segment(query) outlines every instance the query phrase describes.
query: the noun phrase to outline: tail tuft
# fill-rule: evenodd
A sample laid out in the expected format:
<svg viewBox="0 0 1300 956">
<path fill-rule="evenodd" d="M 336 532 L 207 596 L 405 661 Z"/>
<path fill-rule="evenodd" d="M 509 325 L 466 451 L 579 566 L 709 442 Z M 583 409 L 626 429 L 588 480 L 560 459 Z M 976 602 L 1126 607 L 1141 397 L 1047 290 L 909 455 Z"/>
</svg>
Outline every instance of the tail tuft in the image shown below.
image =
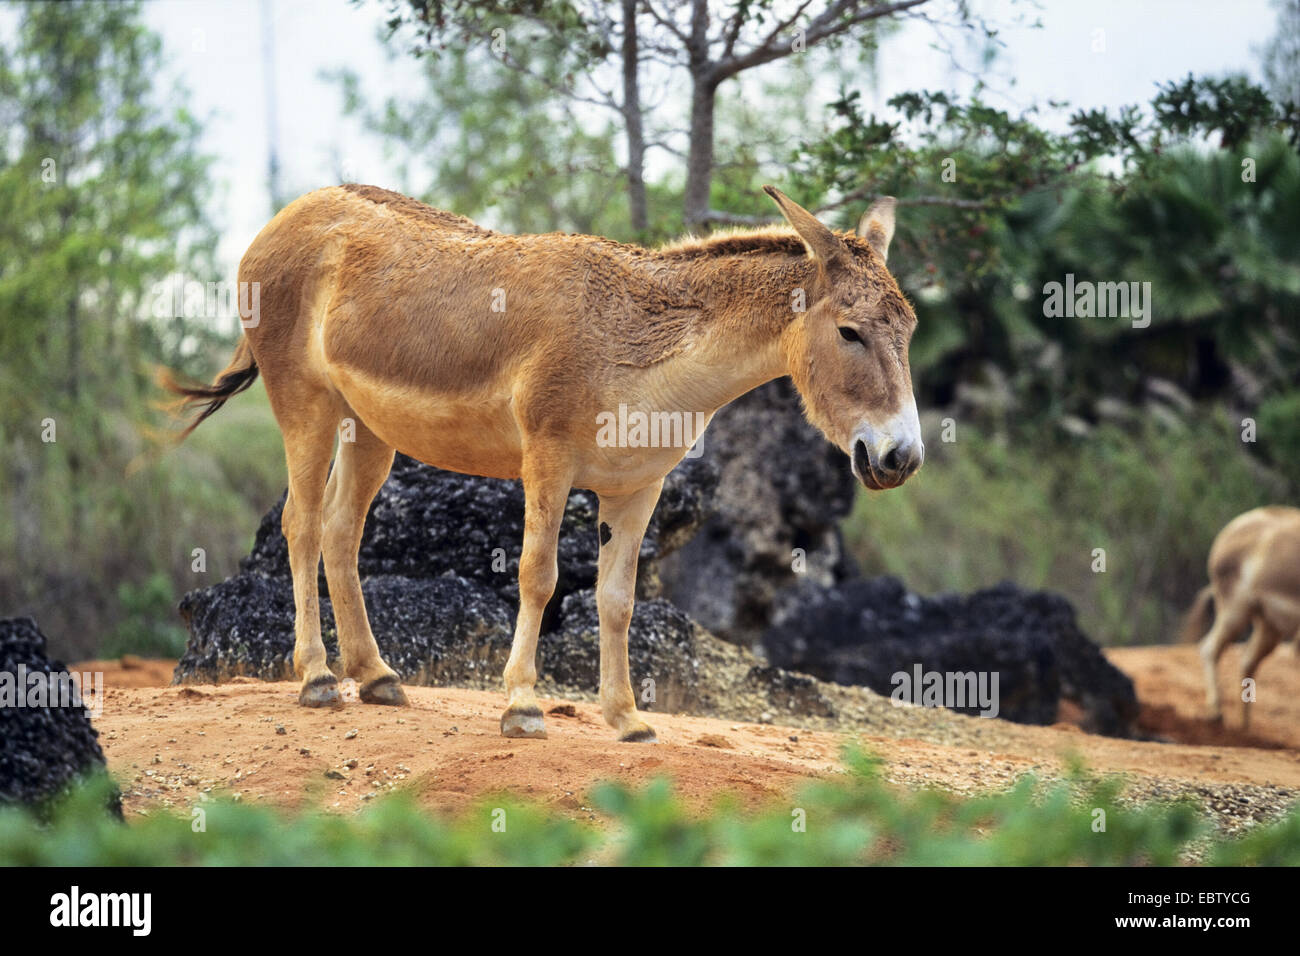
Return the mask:
<svg viewBox="0 0 1300 956">
<path fill-rule="evenodd" d="M 1214 605 L 1213 588 L 1208 585 L 1201 589 L 1184 619 L 1181 634 L 1181 642 L 1186 643 L 1194 643 L 1199 641 L 1209 630 L 1214 620 Z"/>
<path fill-rule="evenodd" d="M 230 398 L 252 385 L 259 373 L 248 339 L 242 338 L 228 366 L 217 376 L 212 385 L 178 381 L 168 369 L 160 370 L 159 385 L 180 398 L 169 407 L 172 414 L 178 416 L 194 408 L 201 409 L 198 413 L 176 438 L 177 442 L 183 441 L 195 428 L 221 407 Z"/>
</svg>

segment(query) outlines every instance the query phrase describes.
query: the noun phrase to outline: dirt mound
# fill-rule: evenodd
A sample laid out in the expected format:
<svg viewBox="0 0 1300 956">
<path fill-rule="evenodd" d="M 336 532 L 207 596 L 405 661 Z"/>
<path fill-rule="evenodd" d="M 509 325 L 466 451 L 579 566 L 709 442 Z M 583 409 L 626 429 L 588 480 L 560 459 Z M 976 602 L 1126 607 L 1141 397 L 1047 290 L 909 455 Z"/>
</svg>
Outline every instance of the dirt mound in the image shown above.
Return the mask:
<svg viewBox="0 0 1300 956">
<path fill-rule="evenodd" d="M 665 715 L 653 716 L 660 745 L 618 744 L 594 704 L 544 699 L 550 739 L 521 741 L 503 738 L 498 730 L 502 700 L 498 693 L 450 688 L 408 687 L 412 707 L 400 710 L 353 704 L 340 711 L 314 711 L 297 706 L 295 684 L 238 679 L 218 686 L 109 690 L 103 728 L 110 766 L 126 783 L 128 808 L 136 813 L 152 806 L 192 807 L 214 792 L 289 806 L 308 804 L 349 811 L 398 786 L 413 788 L 426 806 L 443 811 L 458 812 L 501 790 L 586 818 L 584 799 L 593 784 L 610 779 L 637 784 L 661 773 L 673 777 L 675 787 L 692 805 L 703 807 L 724 789 L 751 805 L 793 793 L 801 783 L 837 769 L 840 735 Z"/>
<path fill-rule="evenodd" d="M 405 711 L 352 704 L 337 712 L 310 711 L 296 706 L 296 685 L 238 678 L 223 685 L 142 688 L 123 686 L 137 678 L 139 667 L 106 673 L 107 702 L 99 723 L 110 769 L 122 783 L 128 815 L 157 806 L 190 807 L 212 793 L 238 794 L 240 799 L 350 811 L 394 787 L 413 787 L 429 807 L 455 812 L 503 789 L 579 818 L 593 818 L 584 801 L 591 784 L 612 779 L 635 785 L 665 774 L 694 807 L 710 805 L 721 791 L 735 791 L 749 807 L 790 798 L 804 782 L 838 772 L 840 747 L 856 739 L 886 760 L 886 777 L 901 787 L 937 786 L 963 793 L 1005 787 L 1025 772 L 1053 778 L 1077 756 L 1094 772 L 1122 774 L 1130 799 L 1163 799 L 1189 794 L 1229 832 L 1275 816 L 1300 798 L 1300 740 L 1275 735 L 1300 728 L 1300 664 L 1279 655 L 1261 667 L 1261 701 L 1254 720 L 1268 747 L 1188 745 L 1095 736 L 1067 723 L 1042 728 L 913 707 L 894 707 L 880 697 L 853 698 L 856 689 L 814 684 L 837 717 L 803 717 L 758 713 L 772 702 L 768 683 L 747 720 L 656 714 L 649 717 L 662 739 L 659 745 L 618 744 L 591 700 L 546 699 L 550 737 L 544 741 L 514 741 L 499 737 L 500 691 L 408 687 L 413 706 Z M 1159 647 L 1107 652 L 1135 681 L 1146 703 L 1192 715 L 1202 698 L 1195 648 Z M 729 669 L 727 660 L 701 660 L 706 675 Z"/>
</svg>

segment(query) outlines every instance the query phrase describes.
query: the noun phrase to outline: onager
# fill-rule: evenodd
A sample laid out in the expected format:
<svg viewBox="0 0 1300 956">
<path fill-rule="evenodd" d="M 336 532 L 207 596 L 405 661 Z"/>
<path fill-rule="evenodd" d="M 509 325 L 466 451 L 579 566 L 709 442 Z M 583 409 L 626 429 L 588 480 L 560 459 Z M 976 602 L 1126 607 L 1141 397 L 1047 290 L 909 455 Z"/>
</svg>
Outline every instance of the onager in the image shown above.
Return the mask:
<svg viewBox="0 0 1300 956">
<path fill-rule="evenodd" d="M 1240 637 L 1249 625 L 1253 630 L 1244 650 L 1240 670 L 1241 680 L 1253 679 L 1259 665 L 1282 641 L 1292 641 L 1292 650 L 1300 653 L 1300 509 L 1272 506 L 1254 509 L 1231 520 L 1215 538 L 1208 557 L 1210 584 L 1200 591 L 1188 615 L 1183 638 L 1200 641 L 1209 716 L 1216 720 L 1223 719 L 1217 677 L 1217 663 L 1227 645 Z M 1242 727 L 1249 728 L 1249 707 L 1243 694 Z"/>
<path fill-rule="evenodd" d="M 557 581 L 557 535 L 571 486 L 599 494 L 600 703 L 604 717 L 623 741 L 654 741 L 654 731 L 637 713 L 626 656 L 639 547 L 666 475 L 689 451 L 690 440 L 612 440 L 603 422 L 621 409 L 705 424 L 721 406 L 768 380 L 791 375 L 811 421 L 848 456 L 854 473 L 868 489 L 895 488 L 921 467 L 924 454 L 907 353 L 917 318 L 884 264 L 894 228 L 894 199 L 880 200 L 861 217 L 856 233 L 835 233 L 773 187 L 764 187 L 791 226 L 683 240 L 655 251 L 585 235 L 503 235 L 381 188 L 351 184 L 314 191 L 286 206 L 257 236 L 239 265 L 240 288 L 258 288 L 258 306 L 228 367 L 209 386 L 168 384 L 199 412 L 182 437 L 261 373 L 284 441 L 289 489 L 281 523 L 289 551 L 296 609 L 294 662 L 304 707 L 340 707 L 337 678 L 328 667 L 319 622 L 317 567 L 322 553 L 338 629 L 342 675 L 356 679 L 364 703 L 406 704 L 398 676 L 380 656 L 364 605 L 356 561 L 367 508 L 390 471 L 395 449 L 440 469 L 524 482 L 525 530 L 519 566 L 520 605 L 504 679 L 508 702 L 500 727 L 507 737 L 545 737 L 544 719 L 534 692 L 539 624 Z M 348 433 L 330 464 L 342 422 Z"/>
</svg>

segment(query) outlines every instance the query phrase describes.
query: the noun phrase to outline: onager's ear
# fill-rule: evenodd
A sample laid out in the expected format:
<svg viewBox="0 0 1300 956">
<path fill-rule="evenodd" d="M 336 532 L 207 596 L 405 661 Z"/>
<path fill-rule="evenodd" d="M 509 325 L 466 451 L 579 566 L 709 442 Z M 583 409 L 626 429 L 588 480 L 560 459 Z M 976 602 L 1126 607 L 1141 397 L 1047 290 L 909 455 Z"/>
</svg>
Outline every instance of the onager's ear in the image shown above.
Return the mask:
<svg viewBox="0 0 1300 956">
<path fill-rule="evenodd" d="M 857 234 L 866 240 L 880 256 L 883 261 L 887 261 L 888 248 L 895 230 L 895 211 L 897 202 L 894 197 L 881 197 L 860 218 L 857 228 Z"/>
<path fill-rule="evenodd" d="M 776 203 L 783 215 L 803 241 L 811 256 L 828 267 L 847 264 L 850 255 L 846 247 L 830 230 L 811 214 L 770 184 L 762 188 Z"/>
</svg>

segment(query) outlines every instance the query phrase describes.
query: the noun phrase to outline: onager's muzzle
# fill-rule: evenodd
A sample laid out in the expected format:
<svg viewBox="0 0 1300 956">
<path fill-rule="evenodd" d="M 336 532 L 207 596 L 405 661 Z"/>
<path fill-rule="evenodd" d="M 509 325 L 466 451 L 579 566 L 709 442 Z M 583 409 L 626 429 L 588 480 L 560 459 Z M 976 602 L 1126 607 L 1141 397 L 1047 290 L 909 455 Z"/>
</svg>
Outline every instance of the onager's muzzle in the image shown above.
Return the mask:
<svg viewBox="0 0 1300 956">
<path fill-rule="evenodd" d="M 852 459 L 853 472 L 866 487 L 872 490 L 884 490 L 899 486 L 922 466 L 924 459 L 924 445 L 918 440 L 888 446 L 882 453 L 871 447 L 863 439 L 857 439 L 854 444 Z"/>
<path fill-rule="evenodd" d="M 899 486 L 920 468 L 924 461 L 924 445 L 921 437 L 918 417 L 913 403 L 907 410 L 879 429 L 865 422 L 855 434 L 852 445 L 851 460 L 853 473 L 869 490 L 884 490 Z"/>
</svg>

